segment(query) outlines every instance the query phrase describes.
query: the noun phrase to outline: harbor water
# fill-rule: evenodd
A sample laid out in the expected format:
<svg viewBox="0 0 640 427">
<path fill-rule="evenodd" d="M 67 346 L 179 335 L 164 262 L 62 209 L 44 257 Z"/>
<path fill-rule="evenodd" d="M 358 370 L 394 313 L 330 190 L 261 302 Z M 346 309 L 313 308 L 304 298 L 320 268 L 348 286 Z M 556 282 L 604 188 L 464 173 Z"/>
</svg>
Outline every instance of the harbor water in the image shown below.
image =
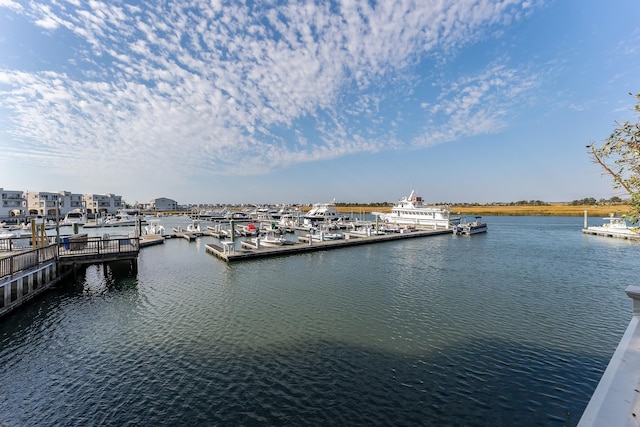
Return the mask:
<svg viewBox="0 0 640 427">
<path fill-rule="evenodd" d="M 632 315 L 631 301 L 623 290 L 637 283 L 639 243 L 582 234 L 582 217 L 483 217 L 490 227 L 488 233 L 470 236 L 443 235 L 227 264 L 206 253 L 204 244 L 217 241 L 212 237 L 200 237 L 195 243 L 176 238 L 141 251 L 135 276 L 128 263 L 90 266 L 0 321 L 0 426 L 90 425 L 95 426 L 151 425 L 398 426 L 569 426 L 577 423 Z M 164 219 L 169 230 L 178 219 Z"/>
</svg>

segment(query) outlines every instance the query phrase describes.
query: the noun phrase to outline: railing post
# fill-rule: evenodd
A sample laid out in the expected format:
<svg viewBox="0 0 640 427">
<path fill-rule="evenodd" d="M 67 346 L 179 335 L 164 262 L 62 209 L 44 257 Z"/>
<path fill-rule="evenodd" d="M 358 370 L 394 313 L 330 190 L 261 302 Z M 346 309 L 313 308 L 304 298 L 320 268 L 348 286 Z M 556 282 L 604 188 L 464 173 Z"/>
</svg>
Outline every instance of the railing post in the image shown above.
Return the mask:
<svg viewBox="0 0 640 427">
<path fill-rule="evenodd" d="M 625 291 L 629 297 L 633 300 L 633 315 L 636 316 L 640 316 L 640 286 L 636 286 L 630 285 L 625 290 Z"/>
</svg>

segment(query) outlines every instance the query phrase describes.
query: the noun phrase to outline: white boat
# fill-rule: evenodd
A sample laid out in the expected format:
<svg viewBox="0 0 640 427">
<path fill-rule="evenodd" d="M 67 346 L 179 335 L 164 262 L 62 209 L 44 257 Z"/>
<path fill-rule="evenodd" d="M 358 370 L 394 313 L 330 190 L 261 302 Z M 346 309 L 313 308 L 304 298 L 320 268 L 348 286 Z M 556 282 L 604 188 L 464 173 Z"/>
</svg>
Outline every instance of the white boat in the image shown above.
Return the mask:
<svg viewBox="0 0 640 427">
<path fill-rule="evenodd" d="M 21 230 L 15 230 L 9 231 L 0 228 L 0 251 L 8 251 L 14 249 L 24 249 L 30 246 L 32 237 L 30 233 L 27 233 Z"/>
<path fill-rule="evenodd" d="M 481 217 L 480 216 L 476 216 L 474 221 L 469 222 L 465 221 L 461 221 L 454 229 L 454 234 L 463 235 L 469 235 L 487 232 L 488 228 L 486 223 L 480 221 Z"/>
<path fill-rule="evenodd" d="M 164 236 L 165 234 L 165 227 L 160 224 L 160 220 L 150 220 L 148 225 L 144 227 L 144 234 L 151 235 L 159 235 Z"/>
<path fill-rule="evenodd" d="M 274 231 L 270 230 L 265 233 L 257 237 L 251 239 L 252 242 L 257 245 L 259 239 L 260 245 L 267 246 L 280 246 L 292 243 L 285 238 L 281 235 L 278 234 Z"/>
<path fill-rule="evenodd" d="M 75 209 L 67 213 L 60 225 L 75 225 L 73 224 L 83 225 L 87 222 L 87 218 L 86 214 L 80 209 Z"/>
<path fill-rule="evenodd" d="M 232 236 L 230 225 L 222 223 L 218 223 L 218 224 L 206 226 L 206 230 L 210 233 L 207 234 L 220 238 L 231 238 Z M 242 233 L 238 226 L 234 226 L 234 237 L 241 237 Z"/>
<path fill-rule="evenodd" d="M 228 212 L 225 208 L 220 210 L 203 210 L 198 214 L 198 218 L 205 220 L 214 221 L 221 221 L 227 219 Z"/>
<path fill-rule="evenodd" d="M 404 197 L 395 204 L 390 213 L 385 213 L 373 212 L 373 214 L 378 216 L 381 220 L 389 223 L 419 226 L 430 226 L 438 228 L 448 228 L 459 223 L 459 218 L 450 218 L 450 210 L 448 206 L 433 206 L 425 205 L 421 197 L 415 196 L 415 191 L 414 189 L 408 197 Z"/>
<path fill-rule="evenodd" d="M 146 225 L 147 223 L 146 219 L 128 210 L 118 210 L 114 217 L 106 220 L 101 224 L 96 224 L 97 226 L 106 227 L 134 226 L 140 222 L 140 224 Z"/>
<path fill-rule="evenodd" d="M 192 233 L 198 233 L 202 232 L 201 227 L 199 221 L 194 221 L 187 225 L 186 231 Z"/>
<path fill-rule="evenodd" d="M 626 222 L 625 218 L 621 217 L 609 216 L 611 217 L 603 218 L 605 222 L 602 226 L 590 226 L 582 230 L 586 233 L 610 237 L 628 238 L 635 239 L 640 238 L 639 227 L 630 227 Z"/>
<path fill-rule="evenodd" d="M 311 210 L 304 214 L 303 218 L 308 221 L 320 221 L 327 222 L 334 221 L 347 220 L 348 218 L 337 211 L 336 207 L 335 202 L 331 203 L 317 203 L 313 204 Z"/>
<path fill-rule="evenodd" d="M 311 230 L 313 231 L 305 236 L 311 239 L 320 241 L 339 240 L 344 238 L 343 234 L 339 233 L 333 233 L 325 230 L 315 231 Z"/>
</svg>

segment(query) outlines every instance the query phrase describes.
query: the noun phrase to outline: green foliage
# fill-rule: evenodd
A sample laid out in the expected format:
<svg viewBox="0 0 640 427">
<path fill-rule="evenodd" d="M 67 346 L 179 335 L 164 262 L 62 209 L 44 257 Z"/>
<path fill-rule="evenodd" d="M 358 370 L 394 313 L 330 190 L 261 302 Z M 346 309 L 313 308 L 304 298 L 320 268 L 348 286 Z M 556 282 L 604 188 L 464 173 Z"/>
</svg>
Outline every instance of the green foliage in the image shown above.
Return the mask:
<svg viewBox="0 0 640 427">
<path fill-rule="evenodd" d="M 575 206 L 582 206 L 593 205 L 591 206 L 600 205 L 616 205 L 627 204 L 628 202 L 619 197 L 615 196 L 609 199 L 601 199 L 597 201 L 593 197 L 576 200 L 571 201 L 568 205 Z"/>
<path fill-rule="evenodd" d="M 607 138 L 602 146 L 598 147 L 593 144 L 587 146 L 593 161 L 601 166 L 614 180 L 613 188 L 625 190 L 630 196 L 630 202 L 631 209 L 629 213 L 631 222 L 638 222 L 640 218 L 640 119 L 634 123 L 628 122 L 616 123 L 616 127 L 611 135 Z M 636 100 L 635 112 L 640 114 L 640 92 L 635 96 Z"/>
</svg>

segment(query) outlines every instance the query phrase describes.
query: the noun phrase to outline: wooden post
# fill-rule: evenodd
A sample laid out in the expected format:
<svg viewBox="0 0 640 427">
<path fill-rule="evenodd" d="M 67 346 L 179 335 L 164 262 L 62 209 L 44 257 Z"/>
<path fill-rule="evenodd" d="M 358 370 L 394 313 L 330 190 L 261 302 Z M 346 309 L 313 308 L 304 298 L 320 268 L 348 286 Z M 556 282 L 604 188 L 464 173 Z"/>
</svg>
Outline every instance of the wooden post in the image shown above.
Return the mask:
<svg viewBox="0 0 640 427">
<path fill-rule="evenodd" d="M 584 210 L 584 224 L 583 228 L 585 229 L 589 228 L 588 227 L 587 210 Z"/>
<path fill-rule="evenodd" d="M 43 216 L 43 220 L 40 231 L 41 240 L 40 243 L 40 247 L 45 247 L 45 219 Z"/>
<path fill-rule="evenodd" d="M 31 222 L 31 227 L 32 243 L 32 247 L 34 250 L 37 246 L 37 231 L 36 226 L 35 219 L 32 219 Z"/>
</svg>

